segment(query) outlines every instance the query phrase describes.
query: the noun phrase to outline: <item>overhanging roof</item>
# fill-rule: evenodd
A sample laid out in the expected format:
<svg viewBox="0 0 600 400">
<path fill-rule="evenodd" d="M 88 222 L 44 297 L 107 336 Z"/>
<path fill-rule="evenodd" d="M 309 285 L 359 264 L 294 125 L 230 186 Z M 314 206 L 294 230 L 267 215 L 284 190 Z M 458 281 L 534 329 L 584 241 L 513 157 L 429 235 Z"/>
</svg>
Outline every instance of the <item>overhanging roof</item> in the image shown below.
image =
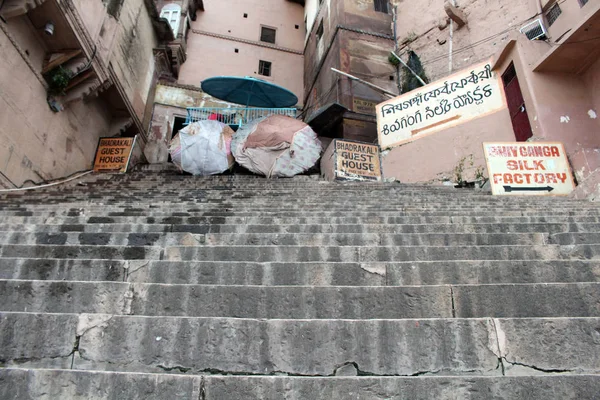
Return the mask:
<svg viewBox="0 0 600 400">
<path fill-rule="evenodd" d="M 555 72 L 580 74 L 586 71 L 600 56 L 600 8 L 598 5 L 581 24 L 576 26 L 569 32 L 564 37 L 559 44 L 554 44 L 554 46 L 533 69 L 536 72 Z"/>
</svg>

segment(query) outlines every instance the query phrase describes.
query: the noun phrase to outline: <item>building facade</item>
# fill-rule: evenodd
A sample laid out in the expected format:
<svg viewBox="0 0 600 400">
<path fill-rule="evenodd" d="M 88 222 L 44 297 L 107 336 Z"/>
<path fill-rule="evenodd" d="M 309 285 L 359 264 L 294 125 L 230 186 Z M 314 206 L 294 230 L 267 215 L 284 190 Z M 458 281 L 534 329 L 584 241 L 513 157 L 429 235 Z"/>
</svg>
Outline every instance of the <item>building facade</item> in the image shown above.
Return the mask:
<svg viewBox="0 0 600 400">
<path fill-rule="evenodd" d="M 523 1 L 501 0 L 491 3 L 465 0 L 459 1 L 456 7 L 448 1 L 428 0 L 423 4 L 399 3 L 397 31 L 401 57 L 410 49 L 420 55 L 423 67 L 431 81 L 444 79 L 452 73 L 469 68 L 482 61 L 489 60 L 495 73 L 501 80 L 506 100 L 505 107 L 496 112 L 448 128 L 410 143 L 391 149 L 384 158 L 384 170 L 387 176 L 410 182 L 436 181 L 451 178 L 453 169 L 465 157 L 474 157 L 474 169 L 485 165 L 481 148 L 482 142 L 515 141 L 558 141 L 564 144 L 577 180 L 581 183 L 589 179 L 596 181 L 600 165 L 600 122 L 597 117 L 599 108 L 600 54 L 600 0 L 569 0 L 559 1 L 537 0 Z M 423 14 L 421 6 L 426 6 L 429 11 Z"/>
<path fill-rule="evenodd" d="M 200 85 L 204 79 L 217 76 L 248 76 L 264 80 L 282 86 L 294 93 L 300 100 L 297 108 L 303 108 L 303 80 L 304 61 L 303 51 L 305 35 L 303 2 L 287 0 L 204 0 L 196 8 L 195 18 L 189 18 L 182 14 L 178 22 L 174 17 L 172 24 L 179 32 L 178 40 L 185 44 L 183 62 L 177 68 L 178 74 L 175 80 L 164 79 L 158 84 L 150 131 L 150 142 L 145 151 L 146 156 L 150 162 L 166 162 L 168 158 L 167 144 L 182 126 L 186 119 L 188 107 L 236 108 L 241 106 L 224 102 L 202 92 Z M 168 18 L 172 16 L 168 10 L 185 8 L 185 1 L 160 1 L 161 14 Z"/>
<path fill-rule="evenodd" d="M 3 143 L 0 152 L 0 182 L 7 188 L 41 182 L 91 168 L 99 136 L 138 136 L 142 146 L 147 138 L 149 96 L 159 76 L 172 73 L 166 44 L 174 39 L 166 21 L 161 20 L 154 2 L 146 0 L 105 0 L 101 1 L 75 0 L 10 0 L 1 3 L 0 40 L 3 55 L 0 60 L 0 136 Z M 139 148 L 135 157 L 142 157 Z"/>
</svg>

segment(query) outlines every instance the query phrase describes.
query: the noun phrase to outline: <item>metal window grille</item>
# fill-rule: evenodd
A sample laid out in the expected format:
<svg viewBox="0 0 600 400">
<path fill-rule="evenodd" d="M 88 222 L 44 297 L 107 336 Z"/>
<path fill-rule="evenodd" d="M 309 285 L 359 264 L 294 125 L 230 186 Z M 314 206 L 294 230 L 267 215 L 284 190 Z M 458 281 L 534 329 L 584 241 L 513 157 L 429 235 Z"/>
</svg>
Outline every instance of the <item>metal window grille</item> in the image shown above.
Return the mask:
<svg viewBox="0 0 600 400">
<path fill-rule="evenodd" d="M 273 115 L 286 115 L 296 119 L 297 113 L 297 109 L 293 108 L 188 108 L 185 125 L 202 120 L 217 120 L 226 124 L 242 126 L 248 122 L 256 119 Z"/>
<path fill-rule="evenodd" d="M 548 22 L 548 26 L 552 26 L 553 24 L 558 18 L 562 13 L 562 11 L 558 3 L 555 3 L 546 13 L 546 17 Z"/>
<path fill-rule="evenodd" d="M 589 0 L 579 0 L 580 7 L 582 7 L 589 2 L 587 1 Z"/>
<path fill-rule="evenodd" d="M 374 0 L 374 7 L 375 11 L 385 13 L 389 13 L 388 6 L 388 0 Z"/>
<path fill-rule="evenodd" d="M 263 42 L 272 43 L 274 44 L 276 39 L 276 30 L 274 29 L 269 28 L 265 27 L 261 27 L 261 36 L 260 40 Z"/>
<path fill-rule="evenodd" d="M 541 19 L 538 19 L 524 26 L 520 30 L 520 32 L 526 35 L 529 40 L 545 40 L 547 37 L 547 32 L 545 27 Z"/>
<path fill-rule="evenodd" d="M 271 76 L 271 71 L 272 63 L 267 61 L 260 60 L 259 63 L 259 74 L 265 76 Z"/>
</svg>

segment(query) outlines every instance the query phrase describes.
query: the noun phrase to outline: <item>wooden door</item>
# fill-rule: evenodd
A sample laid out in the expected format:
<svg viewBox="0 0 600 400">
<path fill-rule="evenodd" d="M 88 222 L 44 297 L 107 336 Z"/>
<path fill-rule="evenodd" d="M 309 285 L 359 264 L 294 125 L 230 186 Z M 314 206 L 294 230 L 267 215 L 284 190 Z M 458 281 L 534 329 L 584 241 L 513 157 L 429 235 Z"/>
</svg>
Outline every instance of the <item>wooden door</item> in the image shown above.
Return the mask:
<svg viewBox="0 0 600 400">
<path fill-rule="evenodd" d="M 523 96 L 520 87 L 514 64 L 511 64 L 504 73 L 502 77 L 503 81 L 514 132 L 517 141 L 525 141 L 533 136 Z"/>
</svg>

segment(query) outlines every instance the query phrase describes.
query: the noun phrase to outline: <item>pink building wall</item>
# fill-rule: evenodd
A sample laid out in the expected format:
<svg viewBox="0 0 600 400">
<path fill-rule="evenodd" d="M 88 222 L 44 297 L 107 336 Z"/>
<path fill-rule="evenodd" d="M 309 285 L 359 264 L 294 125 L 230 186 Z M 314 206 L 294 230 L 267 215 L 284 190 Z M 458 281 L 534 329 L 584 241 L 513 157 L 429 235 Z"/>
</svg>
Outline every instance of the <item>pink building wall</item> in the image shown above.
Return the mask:
<svg viewBox="0 0 600 400">
<path fill-rule="evenodd" d="M 288 89 L 298 96 L 301 107 L 303 92 L 303 49 L 305 33 L 304 26 L 304 8 L 298 4 L 282 0 L 204 0 L 205 11 L 198 13 L 197 20 L 192 22 L 187 44 L 187 60 L 181 67 L 178 83 L 199 86 L 201 81 L 209 77 L 225 75 L 238 76 L 249 76 L 269 81 Z M 274 45 L 260 41 L 261 26 L 276 28 L 276 41 Z M 271 76 L 259 75 L 259 60 L 272 62 Z"/>
</svg>

